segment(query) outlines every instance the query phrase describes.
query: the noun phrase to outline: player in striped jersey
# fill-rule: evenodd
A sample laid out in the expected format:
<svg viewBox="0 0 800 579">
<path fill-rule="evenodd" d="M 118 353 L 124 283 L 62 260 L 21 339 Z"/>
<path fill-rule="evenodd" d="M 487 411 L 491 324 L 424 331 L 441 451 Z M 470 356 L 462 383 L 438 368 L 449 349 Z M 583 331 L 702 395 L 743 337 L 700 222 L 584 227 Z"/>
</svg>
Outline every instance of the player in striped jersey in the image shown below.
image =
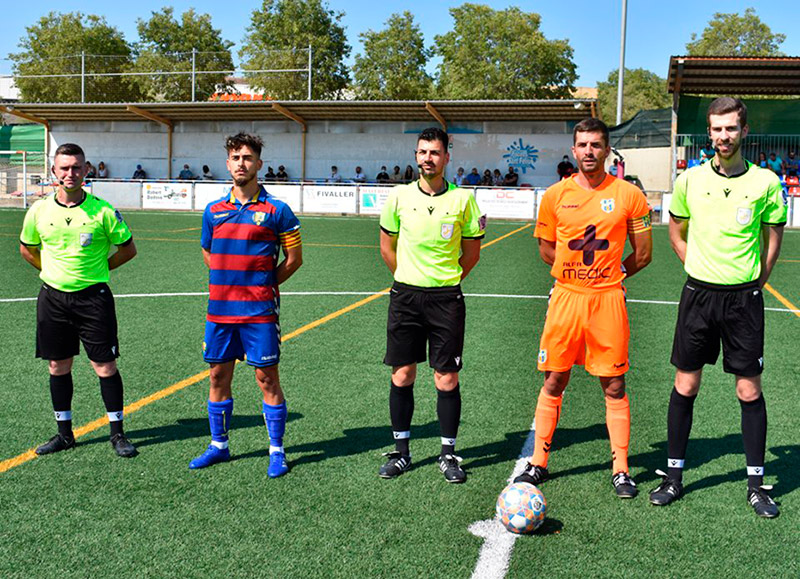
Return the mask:
<svg viewBox="0 0 800 579">
<path fill-rule="evenodd" d="M 262 409 L 270 440 L 268 476 L 273 479 L 288 472 L 283 443 L 287 412 L 286 402 L 280 384 L 278 370 L 280 350 L 279 301 L 279 285 L 287 280 L 302 264 L 302 251 L 299 222 L 288 205 L 271 196 L 256 180 L 263 163 L 260 158 L 263 142 L 258 136 L 240 133 L 227 139 L 225 145 L 228 152 L 227 167 L 235 183 L 227 196 L 206 206 L 203 217 L 201 241 L 204 261 L 209 268 L 209 300 L 204 343 L 204 358 L 210 365 L 210 387 L 208 411 L 212 442 L 204 453 L 190 462 L 190 469 L 202 468 L 229 460 L 228 433 L 233 406 L 231 384 L 236 360 L 244 360 L 255 369 L 256 380 L 263 393 Z M 279 262 L 281 247 L 285 258 Z"/>
</svg>

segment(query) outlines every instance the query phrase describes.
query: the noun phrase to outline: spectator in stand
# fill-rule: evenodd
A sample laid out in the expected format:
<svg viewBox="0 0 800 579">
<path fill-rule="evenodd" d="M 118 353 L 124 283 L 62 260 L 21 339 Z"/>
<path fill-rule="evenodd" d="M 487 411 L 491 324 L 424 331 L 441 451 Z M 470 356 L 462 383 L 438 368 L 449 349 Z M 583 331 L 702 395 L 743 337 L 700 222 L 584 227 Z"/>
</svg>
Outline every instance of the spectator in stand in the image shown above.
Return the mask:
<svg viewBox="0 0 800 579">
<path fill-rule="evenodd" d="M 504 186 L 511 187 L 516 187 L 518 184 L 518 175 L 512 166 L 509 166 L 509 172 L 505 176 L 503 183 Z"/>
<path fill-rule="evenodd" d="M 472 186 L 476 186 L 481 184 L 481 177 L 479 173 L 477 168 L 473 167 L 470 174 L 465 177 L 463 184 L 465 185 Z"/>
<path fill-rule="evenodd" d="M 465 178 L 464 169 L 463 167 L 458 167 L 456 175 L 454 177 L 453 181 L 455 185 L 460 187 L 463 183 Z"/>
<path fill-rule="evenodd" d="M 715 156 L 716 152 L 712 145 L 710 141 L 707 141 L 705 145 L 700 152 L 700 164 L 703 164 L 711 159 Z"/>
<path fill-rule="evenodd" d="M 268 166 L 268 168 L 267 172 L 264 177 L 265 181 L 272 182 L 276 181 L 276 174 L 274 173 L 274 169 L 270 166 Z"/>
<path fill-rule="evenodd" d="M 492 186 L 493 184 L 493 179 L 491 170 L 487 169 L 486 169 L 482 177 L 481 181 L 481 185 L 484 186 Z"/>
<path fill-rule="evenodd" d="M 798 176 L 798 160 L 795 155 L 795 151 L 792 150 L 788 152 L 787 160 L 786 158 L 783 162 L 783 169 L 786 176 Z"/>
<path fill-rule="evenodd" d="M 762 151 L 759 154 L 758 166 L 762 168 L 768 168 L 767 161 L 767 157 L 766 153 Z"/>
<path fill-rule="evenodd" d="M 410 183 L 416 179 L 416 176 L 414 170 L 411 165 L 407 165 L 406 169 L 403 176 L 403 181 L 406 183 Z"/>
<path fill-rule="evenodd" d="M 380 172 L 377 174 L 376 179 L 377 183 L 382 184 L 388 183 L 391 181 L 388 172 L 387 174 L 386 166 L 382 166 Z"/>
<path fill-rule="evenodd" d="M 181 180 L 192 180 L 196 178 L 190 169 L 189 164 L 184 164 L 183 168 L 180 172 L 178 178 Z"/>
<path fill-rule="evenodd" d="M 90 179 L 94 179 L 96 176 L 96 170 L 94 166 L 88 161 L 86 161 L 86 172 L 85 179 L 89 180 Z"/>
<path fill-rule="evenodd" d="M 569 157 L 566 155 L 564 155 L 561 162 L 557 165 L 557 172 L 560 179 L 564 179 L 573 173 L 575 169 L 574 165 L 569 161 Z"/>
<path fill-rule="evenodd" d="M 768 160 L 767 161 L 768 168 L 774 172 L 780 177 L 783 175 L 783 161 L 775 152 L 771 152 Z"/>
<path fill-rule="evenodd" d="M 492 184 L 495 186 L 502 186 L 504 181 L 503 176 L 499 169 L 496 168 L 493 172 L 493 180 Z"/>
<path fill-rule="evenodd" d="M 278 171 L 276 175 L 275 180 L 281 182 L 287 182 L 289 181 L 289 177 L 283 165 L 278 166 Z"/>
<path fill-rule="evenodd" d="M 132 179 L 137 180 L 142 180 L 147 179 L 147 176 L 145 170 L 143 169 L 141 164 L 137 164 L 136 169 L 132 175 Z"/>
<path fill-rule="evenodd" d="M 108 170 L 106 166 L 102 160 L 98 165 L 97 170 L 97 177 L 101 179 L 105 179 L 108 178 Z"/>
<path fill-rule="evenodd" d="M 394 166 L 393 171 L 393 172 L 390 176 L 390 181 L 395 183 L 399 183 L 403 180 L 403 176 L 400 171 L 400 167 L 398 166 Z"/>
<path fill-rule="evenodd" d="M 211 171 L 209 167 L 210 166 L 204 165 L 202 167 L 202 179 L 205 180 L 213 180 L 214 176 Z"/>
<path fill-rule="evenodd" d="M 355 167 L 355 174 L 353 180 L 356 183 L 366 183 L 367 177 L 360 166 Z"/>
<path fill-rule="evenodd" d="M 334 165 L 335 166 L 331 166 L 331 173 L 328 179 L 328 183 L 341 183 L 343 180 L 342 176 L 338 172 L 338 167 Z"/>
</svg>

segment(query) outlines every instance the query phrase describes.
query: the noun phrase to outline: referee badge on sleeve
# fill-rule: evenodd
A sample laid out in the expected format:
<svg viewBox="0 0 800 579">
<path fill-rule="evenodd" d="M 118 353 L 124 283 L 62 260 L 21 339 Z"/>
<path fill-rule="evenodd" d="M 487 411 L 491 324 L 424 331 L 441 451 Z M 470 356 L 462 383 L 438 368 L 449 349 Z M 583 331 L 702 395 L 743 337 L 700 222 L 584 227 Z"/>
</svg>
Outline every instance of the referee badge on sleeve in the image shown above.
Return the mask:
<svg viewBox="0 0 800 579">
<path fill-rule="evenodd" d="M 92 242 L 93 238 L 93 234 L 91 233 L 80 233 L 80 239 L 79 237 L 80 245 L 83 247 L 88 247 Z"/>
</svg>

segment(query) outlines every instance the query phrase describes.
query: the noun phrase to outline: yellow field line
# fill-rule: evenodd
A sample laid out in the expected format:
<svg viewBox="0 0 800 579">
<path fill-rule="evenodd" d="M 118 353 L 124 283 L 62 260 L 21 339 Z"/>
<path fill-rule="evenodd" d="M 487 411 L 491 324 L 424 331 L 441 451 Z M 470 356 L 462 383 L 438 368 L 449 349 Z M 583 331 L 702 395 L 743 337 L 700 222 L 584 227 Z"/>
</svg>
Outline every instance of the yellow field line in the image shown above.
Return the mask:
<svg viewBox="0 0 800 579">
<path fill-rule="evenodd" d="M 773 295 L 777 300 L 787 308 L 793 312 L 797 317 L 800 317 L 800 313 L 795 305 L 786 298 L 776 290 L 767 282 L 764 287 L 767 291 Z"/>
<path fill-rule="evenodd" d="M 142 398 L 124 407 L 123 412 L 127 415 L 137 411 L 150 404 L 173 394 L 208 377 L 209 370 L 204 371 L 173 384 L 159 391 Z M 311 322 L 282 337 L 282 341 L 287 341 L 386 295 L 392 289 L 387 287 L 379 293 L 374 294 Z M 0 474 L 36 458 L 35 449 L 31 448 L 23 453 L 0 462 Z M 74 432 L 76 439 L 95 431 L 109 423 L 107 417 L 102 417 L 77 428 Z M 531 224 L 527 224 L 487 243 L 482 248 L 488 247 L 531 226 Z"/>
<path fill-rule="evenodd" d="M 508 237 L 526 229 L 531 227 L 531 224 L 529 223 L 506 234 L 484 244 L 482 244 L 482 250 Z"/>
</svg>

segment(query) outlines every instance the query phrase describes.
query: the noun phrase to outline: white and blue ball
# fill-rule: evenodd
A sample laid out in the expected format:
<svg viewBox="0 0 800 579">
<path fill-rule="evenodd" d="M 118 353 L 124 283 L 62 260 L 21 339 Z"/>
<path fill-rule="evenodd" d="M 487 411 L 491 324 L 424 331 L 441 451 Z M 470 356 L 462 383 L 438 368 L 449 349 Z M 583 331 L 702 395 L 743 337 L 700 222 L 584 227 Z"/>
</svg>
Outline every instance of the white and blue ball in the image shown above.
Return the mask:
<svg viewBox="0 0 800 579">
<path fill-rule="evenodd" d="M 517 534 L 523 534 L 530 533 L 539 528 L 544 521 L 547 507 L 544 496 L 536 486 L 528 483 L 510 483 L 499 495 L 496 506 L 496 512 L 499 519 L 508 531 Z"/>
</svg>

